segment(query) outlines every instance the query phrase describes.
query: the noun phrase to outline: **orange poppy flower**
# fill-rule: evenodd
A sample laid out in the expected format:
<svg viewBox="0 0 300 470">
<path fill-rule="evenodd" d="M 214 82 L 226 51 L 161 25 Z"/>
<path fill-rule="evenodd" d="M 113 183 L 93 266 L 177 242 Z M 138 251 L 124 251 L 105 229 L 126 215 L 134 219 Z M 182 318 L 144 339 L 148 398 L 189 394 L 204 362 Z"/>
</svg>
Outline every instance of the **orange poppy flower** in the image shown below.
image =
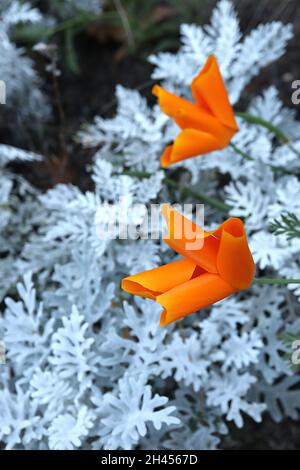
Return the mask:
<svg viewBox="0 0 300 470">
<path fill-rule="evenodd" d="M 230 218 L 223 223 L 214 231 L 204 231 L 194 223 L 177 212 L 168 205 L 164 205 L 162 211 L 168 226 L 168 235 L 164 238 L 165 242 L 184 258 L 160 267 L 127 277 L 122 282 L 122 289 L 129 293 L 156 300 L 164 308 L 159 322 L 163 326 L 206 307 L 231 295 L 239 290 L 250 287 L 255 273 L 255 265 L 249 249 L 243 223 L 239 218 Z"/>
<path fill-rule="evenodd" d="M 158 97 L 160 107 L 162 111 L 173 119 L 182 130 L 172 145 L 168 146 L 165 150 L 161 158 L 161 165 L 165 167 L 188 158 L 196 156 L 224 148 L 228 145 L 231 139 L 238 129 L 233 110 L 230 104 L 224 82 L 221 75 L 215 55 L 211 55 L 208 59 L 204 67 L 191 83 L 191 90 L 195 103 L 190 102 L 171 93 L 156 85 L 153 88 L 153 94 Z"/>
</svg>

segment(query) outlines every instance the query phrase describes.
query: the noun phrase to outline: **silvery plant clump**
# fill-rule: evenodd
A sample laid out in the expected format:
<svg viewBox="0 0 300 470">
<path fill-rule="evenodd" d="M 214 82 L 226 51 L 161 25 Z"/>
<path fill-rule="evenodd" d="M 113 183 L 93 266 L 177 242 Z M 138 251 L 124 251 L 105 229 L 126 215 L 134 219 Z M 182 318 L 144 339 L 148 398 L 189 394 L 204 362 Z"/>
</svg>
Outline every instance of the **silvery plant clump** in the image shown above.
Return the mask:
<svg viewBox="0 0 300 470">
<path fill-rule="evenodd" d="M 40 24 L 43 20 L 41 13 L 27 2 L 19 2 L 16 0 L 2 0 L 0 6 L 0 78 L 6 85 L 6 106 L 1 108 L 0 125 L 7 124 L 7 121 L 14 120 L 14 124 L 10 123 L 12 127 L 25 119 L 32 119 L 35 115 L 36 121 L 47 117 L 49 113 L 49 106 L 46 99 L 41 91 L 42 83 L 40 78 L 34 69 L 34 65 L 32 59 L 26 55 L 24 49 L 16 46 L 11 37 L 12 30 L 16 25 L 25 23 Z M 16 117 L 15 110 L 19 110 Z"/>
<path fill-rule="evenodd" d="M 116 87 L 117 111 L 112 119 L 96 117 L 93 123 L 79 132 L 80 143 L 95 152 L 91 174 L 94 190 L 84 192 L 74 185 L 59 184 L 46 192 L 40 192 L 10 169 L 13 160 L 38 160 L 44 157 L 11 147 L 0 145 L 0 270 L 0 294 L 1 298 L 0 339 L 5 347 L 5 364 L 0 365 L 0 443 L 7 449 L 220 449 L 230 423 L 241 429 L 247 417 L 261 423 L 269 414 L 277 423 L 285 417 L 299 419 L 300 395 L 296 390 L 300 378 L 291 360 L 291 339 L 300 336 L 299 286 L 255 286 L 166 328 L 159 327 L 160 307 L 153 301 L 130 296 L 119 290 L 122 277 L 161 265 L 174 259 L 175 254 L 158 240 L 140 236 L 137 240 L 100 239 L 97 227 L 99 220 L 109 219 L 107 204 L 114 205 L 123 197 L 129 208 L 136 203 L 199 202 L 181 193 L 182 184 L 224 201 L 229 214 L 244 218 L 258 273 L 271 277 L 299 279 L 300 232 L 272 231 L 270 227 L 286 213 L 300 218 L 300 183 L 296 175 L 300 169 L 300 127 L 292 110 L 284 108 L 272 83 L 248 104 L 248 112 L 273 123 L 291 137 L 291 143 L 281 143 L 269 129 L 238 119 L 239 131 L 232 141 L 251 157 L 251 161 L 235 153 L 232 147 L 187 161 L 171 170 L 161 170 L 159 160 L 163 149 L 177 133 L 176 126 L 155 106 L 149 107 L 138 91 Z M 153 78 L 182 96 L 189 97 L 189 84 L 210 53 L 215 53 L 228 88 L 231 101 L 236 109 L 245 88 L 262 69 L 283 55 L 293 29 L 277 21 L 259 26 L 246 36 L 242 35 L 237 16 L 229 0 L 221 0 L 214 11 L 209 26 L 181 25 L 181 49 L 176 53 L 160 53 L 149 58 L 154 67 Z M 19 21 L 40 21 L 40 14 L 26 4 L 13 1 L 2 12 L 1 33 L 0 76 L 9 80 L 11 62 L 19 70 L 14 83 L 14 97 L 24 103 L 27 112 L 36 101 L 45 103 L 31 61 L 9 39 L 10 24 Z M 206 228 L 216 227 L 228 214 L 207 205 L 205 212 Z M 178 185 L 169 189 L 165 182 L 176 170 Z M 133 172 L 146 173 L 144 179 Z M 276 166 L 283 167 L 286 171 L 277 171 Z"/>
</svg>

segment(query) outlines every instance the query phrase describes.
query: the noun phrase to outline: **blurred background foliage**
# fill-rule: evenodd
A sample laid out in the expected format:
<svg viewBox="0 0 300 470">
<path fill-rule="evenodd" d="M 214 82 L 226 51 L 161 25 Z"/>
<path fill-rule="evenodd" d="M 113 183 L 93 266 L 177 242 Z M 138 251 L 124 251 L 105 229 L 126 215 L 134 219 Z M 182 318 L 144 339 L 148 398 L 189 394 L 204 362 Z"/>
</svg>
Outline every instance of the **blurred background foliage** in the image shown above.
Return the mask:
<svg viewBox="0 0 300 470">
<path fill-rule="evenodd" d="M 43 24 L 18 24 L 13 31 L 13 37 L 18 46 L 26 47 L 26 53 L 32 57 L 39 74 L 43 76 L 44 90 L 50 98 L 54 111 L 54 119 L 39 131 L 28 122 L 21 122 L 18 134 L 19 138 L 17 144 L 54 157 L 56 164 L 54 168 L 43 169 L 44 175 L 38 174 L 38 181 L 49 186 L 49 170 L 56 181 L 55 173 L 61 173 L 60 166 L 62 150 L 57 136 L 63 134 L 65 141 L 64 147 L 68 147 L 72 158 L 72 175 L 67 175 L 67 179 L 85 185 L 84 168 L 82 150 L 74 141 L 74 135 L 80 126 L 91 120 L 95 115 L 110 116 L 114 115 L 116 102 L 114 97 L 116 85 L 120 84 L 127 88 L 139 90 L 150 103 L 154 103 L 151 91 L 153 82 L 151 78 L 152 66 L 147 59 L 149 54 L 165 51 L 176 52 L 180 43 L 180 24 L 185 23 L 207 24 L 217 0 L 104 0 L 90 2 L 99 6 L 96 12 L 80 8 L 81 0 L 31 0 L 31 4 L 39 8 L 46 19 Z M 247 34 L 260 23 L 276 20 L 293 23 L 295 37 L 289 44 L 288 50 L 284 57 L 267 68 L 251 82 L 244 94 L 243 100 L 272 83 L 280 91 L 280 97 L 285 105 L 290 106 L 290 82 L 300 76 L 298 56 L 300 31 L 300 0 L 233 0 L 240 19 L 242 34 Z M 44 70 L 48 61 L 32 48 L 38 41 L 55 47 L 57 66 L 60 73 L 55 88 L 53 84 L 53 77 Z M 3 141 L 9 144 L 16 144 L 15 139 L 8 129 L 3 129 L 2 136 Z M 59 104 L 56 95 L 59 87 Z"/>
<path fill-rule="evenodd" d="M 40 1 L 32 2 L 43 11 L 56 19 L 56 24 L 47 26 L 33 25 L 19 25 L 15 28 L 14 35 L 15 40 L 25 44 L 36 43 L 37 40 L 50 41 L 55 37 L 63 37 L 66 45 L 67 63 L 73 72 L 78 73 L 79 69 L 76 59 L 76 50 L 75 39 L 77 35 L 84 32 L 101 43 L 113 42 L 120 46 L 115 56 L 115 60 L 120 60 L 128 54 L 132 54 L 144 60 L 151 53 L 167 50 L 177 50 L 179 43 L 179 28 L 181 23 L 201 22 L 206 14 L 208 6 L 215 3 L 209 0 L 187 0 L 183 1 L 175 0 L 148 0 L 144 2 L 137 0 L 104 0 L 102 4 L 103 10 L 98 13 L 85 11 L 76 6 L 69 11 L 73 14 L 68 17 L 68 10 L 62 7 L 62 0 L 55 0 L 50 2 Z"/>
<path fill-rule="evenodd" d="M 73 74 L 81 73 L 80 58 L 81 43 L 78 38 L 84 36 L 101 46 L 107 46 L 115 63 L 118 63 L 130 56 L 137 60 L 145 63 L 149 54 L 164 51 L 176 51 L 179 45 L 179 28 L 182 23 L 202 23 L 208 20 L 212 10 L 216 4 L 216 0 L 149 0 L 145 1 L 137 0 L 99 0 L 99 12 L 87 11 L 80 8 L 80 0 L 32 0 L 32 4 L 37 6 L 49 19 L 49 24 L 37 25 L 18 25 L 14 31 L 14 38 L 17 43 L 23 45 L 34 45 L 37 41 L 54 42 L 64 46 L 61 50 L 65 52 L 61 60 Z M 294 23 L 296 38 L 299 31 L 299 0 L 261 0 L 257 2 L 250 0 L 234 0 L 238 12 L 242 22 L 242 30 L 246 33 L 256 26 L 259 22 L 277 20 Z"/>
</svg>

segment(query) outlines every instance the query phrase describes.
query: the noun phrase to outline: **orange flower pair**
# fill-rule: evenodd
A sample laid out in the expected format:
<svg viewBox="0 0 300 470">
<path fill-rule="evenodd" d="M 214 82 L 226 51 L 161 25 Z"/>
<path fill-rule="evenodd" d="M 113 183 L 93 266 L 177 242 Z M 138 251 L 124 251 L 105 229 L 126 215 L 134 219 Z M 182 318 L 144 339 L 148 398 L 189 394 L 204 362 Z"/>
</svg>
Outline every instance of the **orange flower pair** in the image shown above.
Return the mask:
<svg viewBox="0 0 300 470">
<path fill-rule="evenodd" d="M 163 205 L 163 211 L 168 227 L 168 234 L 164 241 L 184 258 L 166 265 L 125 278 L 122 282 L 122 288 L 129 293 L 156 300 L 164 308 L 159 323 L 164 326 L 210 305 L 231 295 L 239 290 L 250 287 L 255 273 L 255 266 L 249 249 L 243 224 L 239 218 L 230 218 L 213 231 L 205 231 L 167 205 Z"/>
<path fill-rule="evenodd" d="M 204 67 L 191 83 L 191 90 L 195 103 L 190 102 L 171 93 L 156 85 L 153 87 L 153 94 L 157 96 L 162 111 L 173 119 L 182 130 L 175 140 L 173 145 L 168 146 L 161 157 L 161 165 L 165 167 L 188 158 L 224 148 L 228 145 L 234 134 L 239 130 L 228 97 L 226 90 L 215 56 L 211 55 L 208 59 Z"/>
<path fill-rule="evenodd" d="M 184 258 L 160 267 L 125 278 L 122 282 L 122 288 L 129 293 L 156 300 L 163 308 L 160 320 L 161 325 L 166 325 L 227 297 L 239 290 L 247 288 L 251 285 L 255 271 L 255 266 L 249 249 L 243 224 L 240 219 L 230 218 L 213 231 L 206 232 L 174 210 L 167 205 L 163 206 L 163 213 L 168 225 L 168 236 L 163 240 Z M 172 118 L 182 130 L 172 145 L 167 147 L 161 158 L 161 164 L 165 167 L 188 158 L 226 147 L 234 134 L 238 129 L 234 115 L 216 59 L 212 54 L 208 59 L 204 67 L 190 85 L 195 104 L 173 94 L 156 85 L 152 91 L 158 98 L 162 111 Z"/>
</svg>

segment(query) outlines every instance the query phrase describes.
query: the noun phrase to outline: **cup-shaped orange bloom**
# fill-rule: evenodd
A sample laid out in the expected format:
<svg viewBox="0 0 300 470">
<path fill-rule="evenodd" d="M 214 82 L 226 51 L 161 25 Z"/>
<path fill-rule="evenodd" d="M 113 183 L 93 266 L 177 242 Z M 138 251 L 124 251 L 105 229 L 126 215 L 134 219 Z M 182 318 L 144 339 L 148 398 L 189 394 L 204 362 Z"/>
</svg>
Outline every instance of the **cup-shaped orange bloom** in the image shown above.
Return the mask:
<svg viewBox="0 0 300 470">
<path fill-rule="evenodd" d="M 251 285 L 255 272 L 255 265 L 248 245 L 243 223 L 239 218 L 230 218 L 223 223 L 214 231 L 205 231 L 166 204 L 163 208 L 163 214 L 168 224 L 168 234 L 163 240 L 178 253 L 184 257 L 180 260 L 134 275 L 124 278 L 122 282 L 122 288 L 129 293 L 156 300 L 164 308 L 159 323 L 164 326 L 221 300 L 242 289 L 247 289 Z"/>
<path fill-rule="evenodd" d="M 161 165 L 165 167 L 188 158 L 204 154 L 224 148 L 228 145 L 231 139 L 238 129 L 233 110 L 230 104 L 224 82 L 217 63 L 215 56 L 211 55 L 208 59 L 204 67 L 191 83 L 191 90 L 195 103 L 193 103 L 165 90 L 156 84 L 153 88 L 153 94 L 157 96 L 161 110 L 175 121 L 181 130 L 174 143 L 166 148 L 161 158 Z"/>
</svg>

